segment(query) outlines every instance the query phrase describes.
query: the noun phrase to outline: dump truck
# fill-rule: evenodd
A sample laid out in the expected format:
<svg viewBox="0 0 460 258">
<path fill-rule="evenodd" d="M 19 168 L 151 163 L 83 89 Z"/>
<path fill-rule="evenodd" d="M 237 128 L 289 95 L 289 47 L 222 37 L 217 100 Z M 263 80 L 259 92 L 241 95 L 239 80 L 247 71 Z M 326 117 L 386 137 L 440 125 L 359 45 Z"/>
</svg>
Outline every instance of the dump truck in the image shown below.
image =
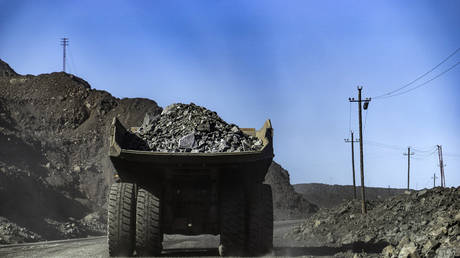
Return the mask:
<svg viewBox="0 0 460 258">
<path fill-rule="evenodd" d="M 274 156 L 272 139 L 273 131 L 270 120 L 266 121 L 260 131 L 253 128 L 242 128 L 241 131 L 245 134 L 257 137 L 264 143 L 260 151 L 204 153 L 178 153 L 143 151 L 126 148 L 135 136 L 135 128 L 126 129 L 115 117 L 111 126 L 109 156 L 116 171 L 116 182 L 111 185 L 108 198 L 108 246 L 110 256 L 129 256 L 135 254 L 142 256 L 155 256 L 162 253 L 163 234 L 199 235 L 204 234 L 220 235 L 220 244 L 218 248 L 220 256 L 246 255 L 257 256 L 269 253 L 273 246 L 273 207 L 271 186 L 263 184 L 265 176 Z"/>
</svg>

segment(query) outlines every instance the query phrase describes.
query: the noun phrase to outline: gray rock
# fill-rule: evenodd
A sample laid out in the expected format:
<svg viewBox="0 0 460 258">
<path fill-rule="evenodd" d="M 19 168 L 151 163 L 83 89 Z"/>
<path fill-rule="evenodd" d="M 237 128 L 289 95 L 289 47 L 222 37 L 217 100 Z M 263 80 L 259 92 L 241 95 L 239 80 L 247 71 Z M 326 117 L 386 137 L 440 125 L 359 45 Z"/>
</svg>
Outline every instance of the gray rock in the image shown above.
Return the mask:
<svg viewBox="0 0 460 258">
<path fill-rule="evenodd" d="M 460 212 L 454 216 L 456 217 L 454 218 L 456 222 L 460 222 Z"/>
<path fill-rule="evenodd" d="M 143 122 L 139 129 L 127 144 L 126 148 L 141 150 L 167 152 L 226 152 L 249 151 L 256 151 L 263 148 L 263 142 L 258 138 L 243 134 L 241 130 L 236 125 L 228 124 L 219 117 L 216 113 L 194 104 L 182 104 L 178 103 L 167 106 L 162 112 L 160 116 L 146 114 Z"/>
<path fill-rule="evenodd" d="M 436 256 L 434 257 L 445 258 L 452 258 L 456 256 L 454 249 L 455 248 L 447 247 L 440 247 L 436 252 Z"/>
<path fill-rule="evenodd" d="M 417 252 L 417 248 L 413 242 L 411 242 L 409 243 L 404 245 L 401 249 L 399 253 L 398 258 L 405 258 L 409 257 L 413 258 L 416 257 L 420 257 Z"/>
<path fill-rule="evenodd" d="M 193 132 L 182 137 L 179 141 L 179 148 L 188 149 L 192 149 L 195 143 L 195 135 Z"/>
</svg>

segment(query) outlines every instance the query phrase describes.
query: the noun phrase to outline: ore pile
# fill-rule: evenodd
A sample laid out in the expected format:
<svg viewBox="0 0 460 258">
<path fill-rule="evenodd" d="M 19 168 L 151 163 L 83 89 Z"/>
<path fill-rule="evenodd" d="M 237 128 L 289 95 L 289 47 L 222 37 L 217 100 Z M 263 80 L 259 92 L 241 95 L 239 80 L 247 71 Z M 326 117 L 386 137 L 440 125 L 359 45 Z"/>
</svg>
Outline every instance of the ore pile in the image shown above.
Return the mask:
<svg viewBox="0 0 460 258">
<path fill-rule="evenodd" d="M 39 235 L 31 231 L 14 223 L 5 218 L 0 217 L 0 245 L 7 244 L 21 243 L 28 242 L 42 241 L 44 239 Z"/>
<path fill-rule="evenodd" d="M 216 113 L 194 104 L 184 104 L 178 103 L 170 105 L 164 109 L 160 115 L 156 115 L 146 114 L 143 124 L 136 133 L 144 142 L 144 144 L 131 143 L 129 148 L 160 152 L 189 152 L 196 153 L 229 152 L 254 151 L 260 150 L 263 145 L 261 140 L 256 137 L 245 135 L 235 124 L 228 124 L 219 117 Z"/>
<path fill-rule="evenodd" d="M 365 252 L 378 252 L 379 256 L 390 257 L 460 257 L 460 187 L 455 188 L 436 188 L 428 190 L 410 191 L 382 202 L 370 202 L 367 215 L 360 214 L 360 201 L 351 201 L 332 209 L 322 209 L 300 225 L 294 228 L 287 237 L 317 245 L 341 248 L 360 245 Z"/>
</svg>

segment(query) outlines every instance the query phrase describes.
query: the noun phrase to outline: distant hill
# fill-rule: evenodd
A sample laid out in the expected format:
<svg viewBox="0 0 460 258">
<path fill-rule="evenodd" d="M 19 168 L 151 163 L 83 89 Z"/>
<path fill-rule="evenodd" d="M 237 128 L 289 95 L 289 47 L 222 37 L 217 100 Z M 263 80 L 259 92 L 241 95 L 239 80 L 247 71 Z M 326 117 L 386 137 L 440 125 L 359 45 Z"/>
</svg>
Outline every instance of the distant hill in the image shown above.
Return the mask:
<svg viewBox="0 0 460 258">
<path fill-rule="evenodd" d="M 353 200 L 353 185 L 331 185 L 316 183 L 310 183 L 308 184 L 295 184 L 294 187 L 295 191 L 303 195 L 305 199 L 321 208 L 328 208 L 333 207 L 341 203 L 345 200 Z M 366 187 L 366 199 L 368 200 L 385 199 L 392 196 L 404 193 L 405 189 L 384 188 L 372 187 Z M 361 188 L 357 186 L 357 197 L 361 200 Z"/>
</svg>

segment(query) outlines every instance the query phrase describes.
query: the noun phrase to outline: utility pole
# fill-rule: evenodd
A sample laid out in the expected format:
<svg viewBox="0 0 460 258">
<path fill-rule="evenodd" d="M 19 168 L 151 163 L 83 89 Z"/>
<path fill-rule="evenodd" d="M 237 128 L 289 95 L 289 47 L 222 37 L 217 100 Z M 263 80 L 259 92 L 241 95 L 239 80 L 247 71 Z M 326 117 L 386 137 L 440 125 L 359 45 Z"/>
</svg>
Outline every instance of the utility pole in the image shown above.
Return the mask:
<svg viewBox="0 0 460 258">
<path fill-rule="evenodd" d="M 432 177 L 434 181 L 433 182 L 433 188 L 437 187 L 436 186 L 435 182 L 436 184 L 436 178 L 437 178 L 435 174 L 435 172 L 433 176 L 434 177 Z"/>
<path fill-rule="evenodd" d="M 410 147 L 408 147 L 408 151 L 407 153 L 403 153 L 403 155 L 407 155 L 408 157 L 408 167 L 407 182 L 407 190 L 409 190 L 410 182 L 410 156 L 415 154 L 410 152 Z"/>
<path fill-rule="evenodd" d="M 358 140 L 354 140 L 354 132 L 352 131 L 350 131 L 351 135 L 351 140 L 347 139 L 345 139 L 346 144 L 347 143 L 349 142 L 351 143 L 351 147 L 352 163 L 352 167 L 353 183 L 353 187 L 354 199 L 358 198 L 357 197 L 356 192 L 355 172 L 354 155 L 354 144 L 355 142 L 359 142 L 359 138 Z"/>
<path fill-rule="evenodd" d="M 442 145 L 437 145 L 438 151 L 439 165 L 440 169 L 440 173 L 441 187 L 445 187 L 445 182 L 444 167 L 442 151 Z"/>
<path fill-rule="evenodd" d="M 371 99 L 367 98 L 363 100 L 361 95 L 362 87 L 359 86 L 357 87 L 358 91 L 358 101 L 353 98 L 349 98 L 350 103 L 351 102 L 358 102 L 359 118 L 359 129 L 360 137 L 359 141 L 360 145 L 360 165 L 361 183 L 362 205 L 362 213 L 366 215 L 367 211 L 365 201 L 365 194 L 364 175 L 364 171 L 363 150 L 363 140 L 362 119 L 362 108 L 361 103 L 364 102 L 364 109 L 368 109 L 367 108 Z"/>
<path fill-rule="evenodd" d="M 69 41 L 68 43 L 68 38 L 61 38 L 61 44 L 63 47 L 63 72 L 65 72 L 66 58 L 66 46 L 67 48 Z"/>
</svg>

